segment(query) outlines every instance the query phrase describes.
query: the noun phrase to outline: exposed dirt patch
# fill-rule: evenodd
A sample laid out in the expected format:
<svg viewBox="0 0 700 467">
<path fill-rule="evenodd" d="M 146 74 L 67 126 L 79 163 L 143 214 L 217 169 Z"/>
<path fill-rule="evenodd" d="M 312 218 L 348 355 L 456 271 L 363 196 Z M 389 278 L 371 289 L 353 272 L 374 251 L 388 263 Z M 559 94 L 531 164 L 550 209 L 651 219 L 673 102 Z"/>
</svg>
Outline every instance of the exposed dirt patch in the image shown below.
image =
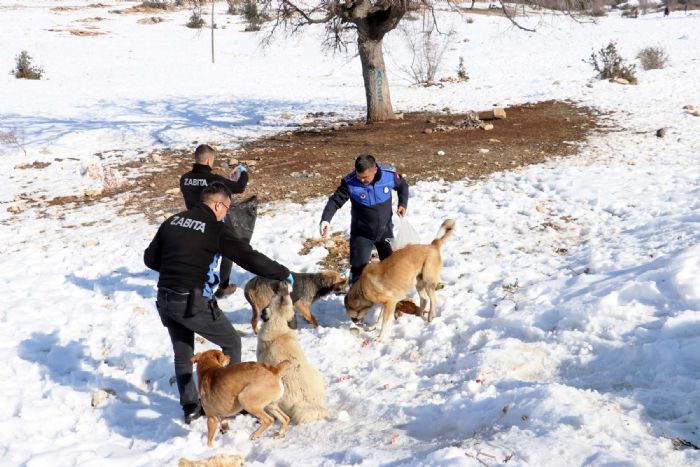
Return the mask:
<svg viewBox="0 0 700 467">
<path fill-rule="evenodd" d="M 505 16 L 502 8 L 499 3 L 499 8 L 490 8 L 486 9 L 482 8 L 471 8 L 467 7 L 458 9 L 463 13 L 466 13 L 478 15 L 493 16 Z M 522 9 L 518 13 L 517 9 L 510 7 L 506 7 L 509 17 L 523 16 Z"/>
<path fill-rule="evenodd" d="M 65 12 L 69 12 L 74 11 L 79 9 L 81 7 L 69 6 L 57 6 L 59 7 L 54 7 L 49 10 L 52 12 L 57 12 L 55 13 Z"/>
<path fill-rule="evenodd" d="M 44 162 L 34 161 L 36 162 L 28 163 L 23 163 L 17 164 L 14 168 L 19 170 L 28 169 L 42 169 L 47 167 L 51 165 L 51 162 Z"/>
<path fill-rule="evenodd" d="M 164 21 L 164 19 L 160 17 L 154 16 L 150 17 L 142 18 L 138 20 L 137 21 L 138 24 L 158 24 Z"/>
<path fill-rule="evenodd" d="M 507 108 L 507 119 L 490 122 L 495 127 L 489 131 L 465 128 L 451 131 L 436 131 L 440 127 L 455 127 L 466 119 L 466 114 L 433 114 L 421 113 L 405 114 L 404 119 L 366 125 L 363 121 L 327 122 L 322 127 L 304 128 L 255 141 L 237 150 L 221 149 L 215 169 L 225 176 L 238 161 L 248 162 L 251 179 L 245 195 L 257 194 L 263 203 L 281 200 L 300 202 L 313 197 L 331 195 L 341 178 L 352 170 L 354 159 L 360 153 L 372 153 L 382 163 L 395 165 L 411 184 L 421 180 L 440 179 L 451 181 L 467 178 L 476 179 L 498 171 L 544 162 L 546 158 L 572 155 L 577 152 L 577 143 L 581 142 L 593 131 L 601 128 L 592 109 L 566 102 L 550 101 Z M 155 223 L 162 221 L 164 216 L 180 211 L 184 206 L 178 187 L 180 176 L 192 167 L 192 151 L 161 150 L 153 152 L 144 159 L 110 167 L 119 171 L 127 181 L 123 186 L 90 196 L 80 195 L 41 200 L 44 205 L 88 204 L 117 196 L 123 214 L 144 214 Z"/>
<path fill-rule="evenodd" d="M 317 263 L 325 270 L 331 270 L 343 272 L 349 269 L 349 260 L 350 252 L 349 239 L 341 232 L 333 232 L 329 238 L 325 239 L 306 239 L 298 255 L 308 255 L 313 248 L 322 247 L 329 251 L 327 256 Z"/>
<path fill-rule="evenodd" d="M 69 29 L 68 31 L 71 35 L 80 36 L 78 37 L 93 36 L 104 35 L 105 33 L 95 29 L 85 30 L 73 29 Z"/>
<path fill-rule="evenodd" d="M 103 35 L 107 34 L 105 32 L 101 32 L 97 27 L 86 27 L 86 29 L 82 29 L 70 28 L 66 29 L 58 28 L 51 28 L 46 30 L 50 32 L 68 33 L 75 36 L 82 37 L 86 37 Z"/>
<path fill-rule="evenodd" d="M 160 8 L 146 6 L 140 5 L 136 5 L 128 8 L 114 10 L 110 10 L 109 13 L 116 14 L 125 14 L 148 13 L 146 14 L 162 13 L 166 11 L 174 10 L 174 7 Z"/>
<path fill-rule="evenodd" d="M 88 23 L 100 22 L 105 20 L 106 19 L 98 16 L 96 17 L 90 17 L 77 20 L 76 19 L 77 22 Z"/>
</svg>

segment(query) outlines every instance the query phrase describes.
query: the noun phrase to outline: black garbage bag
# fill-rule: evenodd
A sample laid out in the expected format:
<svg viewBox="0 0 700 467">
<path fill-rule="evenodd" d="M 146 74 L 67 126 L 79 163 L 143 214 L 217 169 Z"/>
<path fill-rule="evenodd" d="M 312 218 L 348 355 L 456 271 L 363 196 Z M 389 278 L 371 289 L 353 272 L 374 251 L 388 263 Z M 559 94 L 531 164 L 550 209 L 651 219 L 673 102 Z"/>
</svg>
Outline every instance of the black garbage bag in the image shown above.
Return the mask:
<svg viewBox="0 0 700 467">
<path fill-rule="evenodd" d="M 257 215 L 258 205 L 258 200 L 256 196 L 252 196 L 244 200 L 232 202 L 226 217 L 226 223 L 232 231 L 235 237 L 250 243 L 254 230 Z"/>
</svg>

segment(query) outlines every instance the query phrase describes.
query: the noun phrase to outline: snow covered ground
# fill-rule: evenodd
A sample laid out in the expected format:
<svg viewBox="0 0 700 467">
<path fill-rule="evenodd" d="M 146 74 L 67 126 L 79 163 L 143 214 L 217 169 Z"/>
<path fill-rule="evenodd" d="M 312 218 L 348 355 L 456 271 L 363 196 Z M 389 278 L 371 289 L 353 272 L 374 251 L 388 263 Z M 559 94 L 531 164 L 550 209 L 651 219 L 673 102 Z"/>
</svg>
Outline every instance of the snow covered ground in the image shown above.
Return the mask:
<svg viewBox="0 0 700 467">
<path fill-rule="evenodd" d="M 118 217 L 113 202 L 77 209 L 54 207 L 50 218 L 37 218 L 31 209 L 18 214 L 6 212 L 20 192 L 50 196 L 81 193 L 91 182 L 84 171 L 100 151 L 112 162 L 162 146 L 191 148 L 193 139 L 225 146 L 280 130 L 312 111 L 338 111 L 344 118 L 362 116 L 364 99 L 357 57 L 322 55 L 316 29 L 301 38 L 282 39 L 263 51 L 236 17 L 218 16 L 216 65 L 210 64 L 208 35 L 184 28 L 188 12 L 164 13 L 165 22 L 151 26 L 135 23 L 142 15 L 111 15 L 109 11 L 139 2 L 112 2 L 105 7 L 51 13 L 49 7 L 91 4 L 89 1 L 0 1 L 0 65 L 10 69 L 15 55 L 25 48 L 46 71 L 47 80 L 25 81 L 0 73 L 0 129 L 22 135 L 27 155 L 14 146 L 1 146 L 0 164 L 10 179 L 0 187 L 1 285 L 7 292 L 0 310 L 0 348 L 3 403 L 0 407 L 0 457 L 3 465 L 174 465 L 180 457 L 199 458 L 216 453 L 241 453 L 249 465 L 699 465 L 698 450 L 673 450 L 673 437 L 700 444 L 700 120 L 681 109 L 688 103 L 700 108 L 700 15 L 647 15 L 634 20 L 610 16 L 595 24 L 579 24 L 558 16 L 531 17 L 539 32 L 526 34 L 498 17 L 476 16 L 473 25 L 454 15 L 443 15 L 458 28 L 458 40 L 446 54 L 444 75 L 454 74 L 459 55 L 464 57 L 470 82 L 443 88 L 413 88 L 400 80 L 397 65 L 408 59 L 395 36 L 387 39 L 389 77 L 396 110 L 439 109 L 447 105 L 458 111 L 550 99 L 568 99 L 601 109 L 619 130 L 590 138 L 577 156 L 499 174 L 482 181 L 424 182 L 411 187 L 410 220 L 427 242 L 445 216 L 458 220 L 457 234 L 446 244 L 438 318 L 429 325 L 409 315 L 396 323 L 390 344 L 363 346 L 363 338 L 352 335 L 339 298 L 332 297 L 316 306 L 320 329 L 301 328 L 299 335 L 308 357 L 325 375 L 331 420 L 292 428 L 285 440 L 247 440 L 255 422 L 249 417 L 237 417 L 213 450 L 205 448 L 205 421 L 183 426 L 174 385 L 170 343 L 154 309 L 156 275 L 144 267 L 140 256 L 156 229 L 141 217 Z M 282 204 L 273 216 L 259 218 L 254 245 L 295 270 L 315 270 L 322 248 L 302 257 L 297 254 L 304 240 L 315 235 L 323 199 L 301 205 Z M 629 60 L 644 46 L 661 45 L 672 59 L 666 70 L 640 71 L 637 87 L 592 80 L 592 69 L 581 59 L 614 39 Z M 242 332 L 244 359 L 254 360 L 255 348 L 246 301 L 239 292 L 221 305 Z M 107 18 L 97 23 L 105 36 L 79 37 L 47 29 L 82 27 L 74 20 L 97 16 Z M 102 387 L 117 394 L 93 409 L 91 396 Z M 333 229 L 349 228 L 348 208 L 334 218 Z M 13 169 L 18 163 L 51 162 L 45 169 Z M 239 270 L 233 279 L 242 284 L 249 276 Z M 668 130 L 663 140 L 653 135 L 661 126 Z"/>
</svg>

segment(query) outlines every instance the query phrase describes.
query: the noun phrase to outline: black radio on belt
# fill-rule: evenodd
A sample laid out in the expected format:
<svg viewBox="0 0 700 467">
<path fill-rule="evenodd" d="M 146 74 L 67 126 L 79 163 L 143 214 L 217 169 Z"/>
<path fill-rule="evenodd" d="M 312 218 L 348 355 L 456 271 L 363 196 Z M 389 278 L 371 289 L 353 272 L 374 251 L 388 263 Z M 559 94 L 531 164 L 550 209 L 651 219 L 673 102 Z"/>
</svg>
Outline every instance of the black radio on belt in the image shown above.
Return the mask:
<svg viewBox="0 0 700 467">
<path fill-rule="evenodd" d="M 202 301 L 202 288 L 193 288 L 190 292 L 187 303 L 187 307 L 185 311 L 184 317 L 189 318 L 194 317 L 199 310 L 198 306 Z"/>
</svg>

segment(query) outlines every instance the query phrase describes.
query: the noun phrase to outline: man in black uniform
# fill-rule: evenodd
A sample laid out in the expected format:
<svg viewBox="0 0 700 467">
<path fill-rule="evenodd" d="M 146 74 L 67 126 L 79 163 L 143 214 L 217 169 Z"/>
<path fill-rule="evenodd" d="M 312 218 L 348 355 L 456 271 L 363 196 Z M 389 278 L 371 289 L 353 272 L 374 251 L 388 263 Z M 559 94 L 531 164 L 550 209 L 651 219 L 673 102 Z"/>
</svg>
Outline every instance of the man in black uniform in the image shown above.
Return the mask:
<svg viewBox="0 0 700 467">
<path fill-rule="evenodd" d="M 197 147 L 194 153 L 195 162 L 191 171 L 181 176 L 180 183 L 180 189 L 183 195 L 185 203 L 187 209 L 191 209 L 200 202 L 200 197 L 203 190 L 212 183 L 216 181 L 224 184 L 234 194 L 243 193 L 247 185 L 249 178 L 245 165 L 240 164 L 232 171 L 230 180 L 212 172 L 212 168 L 217 154 L 211 146 L 203 144 Z M 221 261 L 219 286 L 215 293 L 216 297 L 220 298 L 232 294 L 236 289 L 236 284 L 229 284 L 232 267 L 232 262 L 227 258 L 223 257 Z"/>
<path fill-rule="evenodd" d="M 147 267 L 159 272 L 158 290 L 156 306 L 163 324 L 168 330 L 173 345 L 176 379 L 186 424 L 202 415 L 197 389 L 192 375 L 193 371 L 194 332 L 221 347 L 224 354 L 230 356 L 233 363 L 241 361 L 241 341 L 231 323 L 218 307 L 212 293 L 214 270 L 220 252 L 243 268 L 257 275 L 271 279 L 292 281 L 290 270 L 253 249 L 246 241 L 235 238 L 221 221 L 227 213 L 231 200 L 231 191 L 224 185 L 215 181 L 202 191 L 202 202 L 191 209 L 172 216 L 161 225 L 152 241 L 144 253 L 144 261 Z"/>
<path fill-rule="evenodd" d="M 329 199 L 324 209 L 320 226 L 320 233 L 323 238 L 327 237 L 331 219 L 335 213 L 350 198 L 351 204 L 350 259 L 351 268 L 350 273 L 350 284 L 355 282 L 370 259 L 372 247 L 376 247 L 380 260 L 392 255 L 392 249 L 387 240 L 393 237 L 392 212 L 392 190 L 398 191 L 398 202 L 397 215 L 403 217 L 406 212 L 409 193 L 409 187 L 404 178 L 390 166 L 379 166 L 372 155 L 360 155 L 355 162 L 355 171 L 344 177 L 336 191 Z"/>
</svg>

